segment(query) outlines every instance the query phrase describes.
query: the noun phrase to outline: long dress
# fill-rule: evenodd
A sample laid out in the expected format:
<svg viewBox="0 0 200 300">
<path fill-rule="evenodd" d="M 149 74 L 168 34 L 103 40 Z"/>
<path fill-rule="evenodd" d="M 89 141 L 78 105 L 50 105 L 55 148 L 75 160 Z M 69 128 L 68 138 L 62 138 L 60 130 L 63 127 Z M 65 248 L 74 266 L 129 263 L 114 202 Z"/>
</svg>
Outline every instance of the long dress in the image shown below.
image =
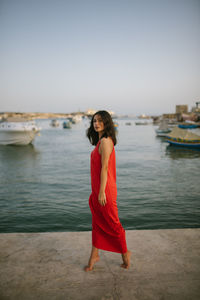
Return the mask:
<svg viewBox="0 0 200 300">
<path fill-rule="evenodd" d="M 107 181 L 105 190 L 106 198 L 106 206 L 99 205 L 98 197 L 100 186 L 101 164 L 101 156 L 98 151 L 101 139 L 91 153 L 91 184 L 92 192 L 89 198 L 89 204 L 92 215 L 92 245 L 99 249 L 120 253 L 126 253 L 127 249 L 125 231 L 121 224 L 119 220 L 118 214 L 117 201 L 116 170 L 115 150 L 114 146 L 111 154 L 110 155 L 108 166 Z"/>
</svg>

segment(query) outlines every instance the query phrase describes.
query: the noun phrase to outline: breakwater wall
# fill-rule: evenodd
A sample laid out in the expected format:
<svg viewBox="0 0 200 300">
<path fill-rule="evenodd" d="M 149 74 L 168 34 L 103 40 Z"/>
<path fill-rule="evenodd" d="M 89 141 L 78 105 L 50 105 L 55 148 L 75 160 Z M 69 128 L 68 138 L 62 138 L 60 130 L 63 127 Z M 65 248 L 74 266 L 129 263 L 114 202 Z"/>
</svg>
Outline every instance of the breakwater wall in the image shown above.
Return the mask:
<svg viewBox="0 0 200 300">
<path fill-rule="evenodd" d="M 91 248 L 91 232 L 64 232 L 42 233 L 22 233 L 0 234 L 0 299 L 26 300 L 33 299 L 63 300 L 70 299 L 82 300 L 99 299 L 103 300 L 134 299 L 140 300 L 151 299 L 183 300 L 190 299 L 194 300 L 199 299 L 200 291 L 200 229 L 176 229 L 172 230 L 131 230 L 126 232 L 128 247 L 132 253 L 132 262 L 130 270 L 121 269 L 121 254 L 100 251 L 100 260 L 95 266 L 93 271 L 85 273 L 83 269 L 87 264 Z"/>
</svg>

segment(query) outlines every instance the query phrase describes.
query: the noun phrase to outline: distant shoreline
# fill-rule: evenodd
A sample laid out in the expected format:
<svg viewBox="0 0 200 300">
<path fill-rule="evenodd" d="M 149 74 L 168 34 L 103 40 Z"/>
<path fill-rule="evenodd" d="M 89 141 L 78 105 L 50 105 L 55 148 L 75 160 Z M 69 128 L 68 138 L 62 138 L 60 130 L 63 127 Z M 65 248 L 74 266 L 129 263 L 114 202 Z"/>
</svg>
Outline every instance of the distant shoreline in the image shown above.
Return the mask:
<svg viewBox="0 0 200 300">
<path fill-rule="evenodd" d="M 14 118 L 33 119 L 50 119 L 63 118 L 67 118 L 78 115 L 81 116 L 86 117 L 90 117 L 92 116 L 94 112 L 93 113 L 87 112 L 83 112 L 77 111 L 79 112 L 65 113 L 50 113 L 30 112 L 26 112 L 28 113 L 22 112 L 0 112 L 0 119 L 3 118 L 5 119 L 9 117 Z M 126 114 L 122 115 L 117 115 L 113 113 L 112 116 L 113 119 L 122 117 L 123 118 L 137 118 L 137 116 L 129 115 Z M 138 116 L 138 118 L 150 119 L 154 117 L 149 115 L 144 117 Z M 160 116 L 155 116 L 158 117 Z"/>
<path fill-rule="evenodd" d="M 0 115 L 1 118 L 14 117 L 26 118 L 31 119 L 43 119 L 60 118 L 67 118 L 71 116 L 76 115 L 86 116 L 87 114 L 83 112 L 64 113 L 38 113 L 40 112 L 33 113 L 15 112 L 1 112 Z"/>
</svg>

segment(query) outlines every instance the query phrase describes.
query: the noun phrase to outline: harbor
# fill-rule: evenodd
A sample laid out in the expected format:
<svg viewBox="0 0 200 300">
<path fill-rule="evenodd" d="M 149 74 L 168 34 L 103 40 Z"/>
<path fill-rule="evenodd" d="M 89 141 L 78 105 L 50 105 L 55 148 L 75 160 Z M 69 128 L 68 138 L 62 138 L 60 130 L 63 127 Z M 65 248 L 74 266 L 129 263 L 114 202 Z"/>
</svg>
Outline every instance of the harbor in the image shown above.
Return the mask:
<svg viewBox="0 0 200 300">
<path fill-rule="evenodd" d="M 49 120 L 52 127 L 60 127 L 60 121 L 62 120 L 62 129 L 71 129 L 73 124 L 79 123 L 84 119 L 91 120 L 92 116 L 97 110 L 89 109 L 85 112 L 79 112 L 67 114 L 45 113 L 7 113 L 9 112 L 0 113 L 0 145 L 25 145 L 32 144 L 36 135 L 39 135 L 41 128 L 37 126 L 34 120 Z M 200 138 L 198 134 L 191 133 L 186 129 L 193 129 L 200 128 L 200 110 L 199 106 L 200 102 L 196 101 L 196 107 L 192 107 L 191 111 L 188 111 L 188 105 L 176 105 L 176 112 L 173 114 L 163 114 L 160 116 L 151 116 L 143 114 L 136 118 L 135 125 L 148 125 L 152 124 L 159 127 L 155 129 L 156 135 L 159 137 L 166 137 L 166 141 L 171 145 L 189 148 L 196 148 L 200 149 Z M 121 118 L 127 119 L 131 116 L 120 116 L 111 111 L 109 112 L 113 119 L 115 129 L 118 130 L 118 122 L 114 120 Z M 132 122 L 126 122 L 125 124 L 131 126 Z"/>
<path fill-rule="evenodd" d="M 81 122 L 74 124 L 71 129 L 63 129 L 61 125 L 63 120 L 59 120 L 61 126 L 51 127 L 49 119 L 36 121 L 37 126 L 41 127 L 40 136 L 36 137 L 32 145 L 20 146 L 0 146 L 0 220 L 0 233 L 22 232 L 91 231 L 91 216 L 88 204 L 89 196 L 91 192 L 90 181 L 90 154 L 93 148 L 86 137 L 86 130 L 90 121 L 85 119 Z M 117 135 L 118 142 L 115 148 L 116 152 L 118 199 L 119 214 L 123 225 L 127 230 L 144 229 L 196 228 L 200 226 L 199 183 L 200 151 L 193 149 L 172 147 L 162 138 L 156 136 L 154 125 L 142 126 L 135 126 L 132 119 L 117 119 L 118 124 Z M 127 121 L 132 122 L 131 126 L 126 125 Z M 192 130 L 199 133 L 199 128 Z"/>
<path fill-rule="evenodd" d="M 44 300 L 67 300 L 124 300 L 128 299 L 135 300 L 156 300 L 160 299 L 171 300 L 198 300 L 200 292 L 199 278 L 200 274 L 200 229 L 180 229 L 176 230 L 126 230 L 127 242 L 132 253 L 131 268 L 127 270 L 120 268 L 121 258 L 120 254 L 100 250 L 100 260 L 95 266 L 93 271 L 85 273 L 83 269 L 87 263 L 91 245 L 91 232 L 34 233 L 22 233 L 0 234 L 0 299 L 15 300 L 33 300 L 37 299 Z"/>
</svg>

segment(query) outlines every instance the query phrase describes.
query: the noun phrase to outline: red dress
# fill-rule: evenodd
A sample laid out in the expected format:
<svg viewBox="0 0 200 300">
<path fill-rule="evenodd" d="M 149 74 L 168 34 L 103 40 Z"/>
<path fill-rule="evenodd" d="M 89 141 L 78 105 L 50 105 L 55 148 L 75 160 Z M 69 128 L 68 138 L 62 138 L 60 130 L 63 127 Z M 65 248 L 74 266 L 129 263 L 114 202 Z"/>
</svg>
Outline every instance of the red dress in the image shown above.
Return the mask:
<svg viewBox="0 0 200 300">
<path fill-rule="evenodd" d="M 120 222 L 118 216 L 117 201 L 116 170 L 115 151 L 114 146 L 110 156 L 108 166 L 107 181 L 105 191 L 107 201 L 105 206 L 100 205 L 98 201 L 98 197 L 100 186 L 101 162 L 101 156 L 98 151 L 100 142 L 100 140 L 91 154 L 91 182 L 92 192 L 89 199 L 89 205 L 91 210 L 92 216 L 92 242 L 93 246 L 99 249 L 120 253 L 127 253 L 127 248 L 125 235 L 125 231 Z"/>
</svg>

